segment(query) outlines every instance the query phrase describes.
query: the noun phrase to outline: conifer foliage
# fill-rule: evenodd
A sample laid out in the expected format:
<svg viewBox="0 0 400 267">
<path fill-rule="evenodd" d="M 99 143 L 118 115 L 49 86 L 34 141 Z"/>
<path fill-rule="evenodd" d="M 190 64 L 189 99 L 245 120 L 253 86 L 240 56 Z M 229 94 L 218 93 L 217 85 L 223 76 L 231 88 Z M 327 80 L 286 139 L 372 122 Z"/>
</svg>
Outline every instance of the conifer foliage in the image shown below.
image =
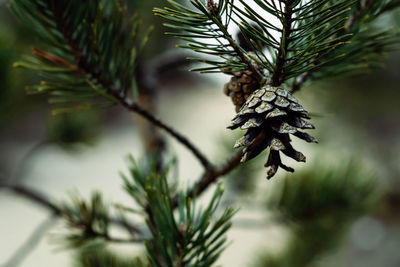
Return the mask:
<svg viewBox="0 0 400 267">
<path fill-rule="evenodd" d="M 296 91 L 310 78 L 315 79 L 340 74 L 353 74 L 376 66 L 381 53 L 399 40 L 398 33 L 390 30 L 376 32 L 367 30 L 365 24 L 372 21 L 389 9 L 399 5 L 398 1 L 322 0 L 318 1 L 290 0 L 267 1 L 255 0 L 222 0 L 218 1 L 190 0 L 191 8 L 170 0 L 171 8 L 155 9 L 155 13 L 170 21 L 164 25 L 178 32 L 169 33 L 187 42 L 182 47 L 207 55 L 214 55 L 216 59 L 205 57 L 191 59 L 211 65 L 207 67 L 193 69 L 202 72 L 221 72 L 234 75 L 246 71 L 251 74 L 248 79 L 259 81 L 250 87 L 234 78 L 226 85 L 225 91 L 232 99 L 239 114 L 251 113 L 249 101 L 260 98 L 259 93 L 264 86 L 282 87 L 286 95 Z M 262 140 L 249 136 L 249 130 L 244 138 L 253 152 L 251 158 L 269 147 L 271 152 L 266 166 L 274 166 L 268 172 L 269 179 L 275 174 L 278 166 L 289 171 L 294 170 L 283 165 L 276 153 L 276 146 L 272 146 L 273 134 L 269 131 L 269 114 L 263 118 L 257 115 L 256 122 L 242 129 L 262 129 L 262 135 L 268 136 Z M 235 40 L 229 30 L 232 23 L 240 32 L 240 40 Z M 294 126 L 292 121 L 285 121 L 286 112 L 280 112 L 276 117 L 281 117 L 282 123 Z M 286 146 L 280 146 L 282 151 L 286 147 L 291 148 L 291 140 L 287 137 Z M 305 162 L 305 156 L 291 156 L 297 160 Z M 239 120 L 244 118 L 239 116 L 233 119 L 234 125 Z M 243 93 L 242 87 L 250 88 L 250 92 Z M 210 43 L 210 39 L 217 41 Z M 263 105 L 271 106 L 267 102 Z M 244 153 L 248 152 L 245 148 Z"/>
<path fill-rule="evenodd" d="M 157 127 L 165 131 L 189 150 L 203 166 L 204 174 L 189 190 L 179 190 L 173 172 L 174 164 L 138 164 L 131 158 L 129 162 L 130 175 L 123 177 L 125 190 L 132 197 L 139 208 L 123 207 L 121 218 L 114 219 L 112 210 L 99 194 L 94 194 L 90 202 L 74 197 L 72 204 L 58 206 L 39 200 L 63 216 L 72 231 L 66 238 L 70 247 L 80 247 L 93 241 L 125 243 L 144 242 L 149 266 L 213 266 L 226 246 L 226 233 L 231 226 L 231 220 L 235 212 L 233 208 L 218 209 L 224 191 L 219 183 L 214 194 L 202 210 L 196 200 L 210 185 L 239 166 L 240 162 L 254 158 L 265 150 L 269 150 L 267 166 L 269 179 L 281 168 L 293 172 L 281 161 L 280 152 L 298 161 L 305 162 L 305 156 L 292 147 L 290 135 L 315 143 L 316 139 L 298 129 L 315 128 L 303 119 L 310 119 L 302 104 L 293 96 L 306 82 L 338 75 L 352 75 L 381 65 L 382 53 L 391 49 L 400 39 L 396 31 L 373 26 L 377 18 L 400 5 L 400 0 L 194 0 L 181 2 L 168 0 L 168 7 L 154 9 L 154 13 L 166 20 L 167 34 L 183 40 L 179 45 L 198 54 L 189 58 L 199 64 L 192 70 L 204 73 L 222 73 L 233 76 L 225 88 L 225 93 L 233 99 L 237 113 L 229 128 L 247 130 L 246 134 L 236 142 L 236 147 L 245 147 L 220 166 L 215 165 L 186 137 L 140 106 L 136 79 L 139 60 L 149 38 L 151 26 L 142 28 L 139 16 L 131 14 L 123 0 L 10 0 L 10 8 L 19 20 L 41 39 L 39 47 L 33 48 L 33 54 L 25 57 L 14 65 L 35 71 L 42 79 L 41 84 L 27 87 L 29 93 L 46 93 L 57 106 L 55 113 L 100 108 L 117 104 L 140 115 Z M 126 229 L 130 237 L 126 239 L 115 238 L 111 229 L 114 224 Z M 94 258 L 88 262 L 100 260 L 108 266 L 118 266 L 114 254 L 101 258 Z M 142 215 L 145 223 L 134 223 L 127 219 L 128 214 Z M 240 40 L 236 39 L 232 28 L 239 32 Z"/>
<path fill-rule="evenodd" d="M 30 93 L 48 93 L 51 97 L 50 102 L 64 105 L 54 111 L 71 111 L 71 109 L 82 110 L 106 106 L 117 103 L 127 95 L 131 95 L 136 87 L 135 82 L 135 72 L 139 56 L 147 41 L 151 27 L 141 34 L 140 29 L 140 19 L 136 16 L 128 17 L 127 6 L 118 1 L 106 1 L 102 0 L 90 1 L 39 1 L 17 0 L 11 2 L 10 7 L 14 14 L 26 25 L 39 36 L 43 43 L 43 48 L 33 48 L 33 56 L 26 56 L 24 60 L 15 65 L 38 71 L 43 80 L 40 85 L 28 87 Z"/>
<path fill-rule="evenodd" d="M 217 1 L 209 0 L 190 0 L 191 7 L 181 5 L 175 1 L 169 0 L 171 6 L 163 9 L 155 9 L 155 13 L 170 20 L 164 25 L 172 29 L 184 31 L 167 33 L 184 40 L 187 44 L 179 46 L 204 54 L 214 55 L 216 59 L 202 58 L 191 58 L 194 60 L 207 63 L 210 67 L 195 69 L 204 72 L 215 71 L 219 72 L 258 69 L 258 74 L 273 86 L 278 86 L 304 74 L 316 72 L 321 76 L 334 68 L 341 72 L 339 66 L 346 66 L 345 71 L 368 67 L 368 63 L 392 44 L 398 41 L 397 32 L 393 30 L 373 31 L 368 29 L 373 21 L 386 12 L 400 6 L 399 1 L 393 0 L 362 1 L 354 0 L 322 0 L 318 1 L 290 0 L 267 1 L 257 0 L 221 0 Z M 239 43 L 229 31 L 230 26 L 235 25 L 248 43 Z M 359 42 L 367 40 L 367 44 L 363 45 Z M 208 41 L 217 40 L 215 44 Z M 249 46 L 253 48 L 249 53 Z M 351 60 L 357 58 L 355 62 Z"/>
<path fill-rule="evenodd" d="M 124 177 L 126 191 L 135 198 L 138 203 L 150 214 L 147 224 L 152 234 L 152 241 L 146 242 L 146 247 L 149 254 L 149 259 L 152 266 L 212 266 L 218 258 L 225 246 L 226 239 L 224 236 L 226 232 L 231 226 L 230 220 L 236 211 L 231 208 L 227 208 L 221 216 L 212 221 L 210 221 L 217 209 L 223 193 L 222 185 L 218 185 L 208 205 L 202 211 L 197 207 L 196 202 L 182 192 L 177 195 L 178 203 L 177 202 L 178 215 L 174 216 L 174 201 L 172 196 L 176 190 L 168 180 L 168 170 L 161 173 L 153 172 L 149 174 L 143 173 L 131 157 L 130 164 L 131 179 Z"/>
</svg>

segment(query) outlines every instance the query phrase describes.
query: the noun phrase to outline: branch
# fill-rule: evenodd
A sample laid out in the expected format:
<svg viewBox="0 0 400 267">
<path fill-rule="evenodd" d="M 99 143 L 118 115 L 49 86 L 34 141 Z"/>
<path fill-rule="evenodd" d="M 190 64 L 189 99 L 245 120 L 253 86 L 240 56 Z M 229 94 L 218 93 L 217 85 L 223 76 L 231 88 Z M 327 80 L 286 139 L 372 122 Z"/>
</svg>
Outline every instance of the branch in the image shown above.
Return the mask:
<svg viewBox="0 0 400 267">
<path fill-rule="evenodd" d="M 263 77 L 257 68 L 253 65 L 249 59 L 243 52 L 240 48 L 237 43 L 233 38 L 231 34 L 229 33 L 227 29 L 223 24 L 220 18 L 214 12 L 212 8 L 209 13 L 206 13 L 206 14 L 212 22 L 213 21 L 222 32 L 224 36 L 224 38 L 228 41 L 230 46 L 234 49 L 235 53 L 239 56 L 243 63 L 247 65 L 249 70 L 253 73 L 254 77 L 261 83 L 263 79 Z M 197 4 L 201 5 L 200 1 L 198 0 L 194 0 Z"/>
<path fill-rule="evenodd" d="M 0 184 L 0 188 L 6 188 L 21 196 L 30 200 L 52 212 L 52 216 L 44 221 L 34 230 L 30 236 L 24 243 L 5 263 L 0 266 L 19 266 L 23 261 L 36 247 L 43 237 L 54 224 L 54 219 L 59 218 L 63 216 L 62 210 L 40 193 L 26 187 L 8 184 Z M 105 234 L 92 232 L 98 237 L 101 237 L 106 241 L 114 243 L 134 243 L 143 242 L 144 238 L 137 238 L 137 237 L 128 239 L 116 238 Z M 120 220 L 111 218 L 110 221 L 117 225 L 122 226 L 129 230 L 132 233 L 142 233 L 139 229 Z"/>
<path fill-rule="evenodd" d="M 58 216 L 54 213 L 52 217 L 48 218 L 37 226 L 32 233 L 28 238 L 8 260 L 1 266 L 7 267 L 11 267 L 11 266 L 15 267 L 20 265 L 24 260 L 35 248 L 39 243 L 43 237 L 55 223 L 54 218 Z"/>
<path fill-rule="evenodd" d="M 7 189 L 20 196 L 27 199 L 32 201 L 37 204 L 43 207 L 51 212 L 56 216 L 61 217 L 63 216 L 63 210 L 59 207 L 50 201 L 48 197 L 45 196 L 41 193 L 33 189 L 24 186 L 5 183 L 0 183 L 0 188 Z M 119 219 L 111 218 L 110 220 L 113 224 L 117 225 L 126 229 L 132 233 L 142 234 L 141 230 L 135 226 Z"/>
<path fill-rule="evenodd" d="M 368 0 L 364 2 L 364 4 L 357 10 L 356 10 L 346 23 L 345 26 L 342 31 L 337 33 L 336 35 L 342 35 L 348 33 L 355 24 L 361 19 L 361 15 L 366 9 L 370 4 L 372 4 L 373 0 Z M 307 72 L 302 75 L 301 75 L 299 79 L 294 81 L 292 85 L 291 92 L 292 93 L 294 93 L 300 90 L 305 83 L 311 78 L 312 78 L 312 72 Z"/>
<path fill-rule="evenodd" d="M 164 130 L 172 136 L 194 154 L 194 155 L 201 163 L 206 170 L 212 170 L 213 168 L 212 164 L 208 160 L 200 151 L 200 150 L 193 145 L 188 139 L 176 131 L 171 127 L 167 125 L 150 113 L 142 108 L 137 104 L 132 101 L 132 100 L 124 98 L 118 98 L 121 105 L 127 109 L 140 115 L 152 123 L 156 126 Z"/>
<path fill-rule="evenodd" d="M 124 244 L 141 243 L 145 241 L 145 239 L 143 238 L 139 238 L 137 237 L 128 239 L 113 237 L 107 234 L 94 231 L 89 232 L 91 233 L 92 237 L 101 238 L 108 242 L 113 243 Z M 84 227 L 87 226 L 83 224 L 80 226 Z"/>
<path fill-rule="evenodd" d="M 236 153 L 233 157 L 224 164 L 217 168 L 209 169 L 211 170 L 206 171 L 200 179 L 194 186 L 187 194 L 190 197 L 198 196 L 202 194 L 210 185 L 217 181 L 218 178 L 225 175 L 229 173 L 233 170 L 241 163 L 241 159 L 243 156 L 243 152 L 241 151 Z M 178 199 L 176 196 L 173 201 L 174 207 L 177 207 L 178 203 Z"/>
<path fill-rule="evenodd" d="M 50 211 L 57 216 L 61 216 L 62 215 L 62 211 L 59 207 L 54 204 L 46 197 L 42 194 L 38 192 L 33 189 L 25 187 L 25 186 L 6 183 L 1 183 L 0 181 L 0 188 L 8 189 L 9 190 L 18 195 L 30 200 L 39 205 L 45 208 Z"/>
<path fill-rule="evenodd" d="M 286 61 L 286 57 L 288 48 L 290 33 L 291 35 L 293 9 L 292 11 L 291 0 L 285 0 L 285 8 L 283 22 L 283 27 L 281 39 L 280 44 L 280 48 L 278 53 L 274 71 L 271 79 L 272 81 L 272 86 L 278 86 L 283 83 L 285 79 L 284 66 Z"/>
<path fill-rule="evenodd" d="M 206 171 L 202 177 L 188 194 L 189 197 L 198 196 L 202 194 L 206 189 L 220 177 L 229 173 L 239 165 L 243 154 L 243 152 L 239 152 L 224 164 L 217 168 L 213 168 Z M 4 183 L 0 183 L 0 188 L 2 188 L 10 190 L 18 195 L 30 200 L 39 205 L 47 209 L 53 213 L 53 216 L 59 217 L 63 216 L 62 209 L 53 203 L 46 197 L 42 194 L 30 188 L 18 185 Z M 106 241 L 118 243 L 123 243 L 144 242 L 143 238 L 126 239 L 114 238 L 107 235 L 96 233 L 98 237 L 103 237 Z M 133 233 L 142 234 L 141 230 L 125 221 L 111 218 L 110 221 L 116 225 L 118 225 L 127 229 Z M 178 200 L 176 197 L 173 201 L 174 208 L 178 206 Z"/>
<path fill-rule="evenodd" d="M 62 20 L 61 21 L 62 16 L 56 16 L 57 20 L 56 22 L 65 40 L 75 57 L 75 61 L 78 67 L 77 72 L 83 72 L 91 75 L 106 89 L 108 94 L 121 104 L 125 108 L 140 115 L 158 127 L 164 130 L 182 144 L 190 151 L 191 151 L 207 171 L 213 167 L 205 156 L 185 137 L 144 109 L 132 100 L 125 97 L 124 93 L 119 92 L 113 87 L 113 83 L 111 81 L 107 81 L 102 77 L 101 73 L 95 70 L 94 66 L 91 65 L 84 52 L 80 50 L 72 37 L 72 33 L 70 33 Z"/>
</svg>

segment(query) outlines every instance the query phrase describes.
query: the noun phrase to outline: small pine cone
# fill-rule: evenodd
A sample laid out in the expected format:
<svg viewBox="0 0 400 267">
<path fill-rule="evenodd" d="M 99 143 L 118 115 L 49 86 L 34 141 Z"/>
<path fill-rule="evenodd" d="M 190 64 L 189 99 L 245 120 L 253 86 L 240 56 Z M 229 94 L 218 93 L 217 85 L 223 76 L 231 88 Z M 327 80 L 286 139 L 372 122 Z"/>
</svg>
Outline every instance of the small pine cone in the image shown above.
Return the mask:
<svg viewBox="0 0 400 267">
<path fill-rule="evenodd" d="M 230 96 L 236 108 L 236 112 L 238 112 L 245 102 L 249 95 L 259 88 L 259 84 L 257 80 L 253 76 L 251 71 L 245 70 L 247 71 L 233 72 L 234 77 L 231 78 L 230 82 L 226 83 L 224 87 L 224 93 L 228 96 Z"/>
<path fill-rule="evenodd" d="M 291 93 L 281 88 L 265 86 L 255 91 L 246 101 L 244 105 L 232 121 L 232 125 L 227 128 L 233 129 L 240 128 L 247 131 L 245 135 L 236 142 L 235 148 L 244 147 L 244 155 L 241 162 L 248 161 L 256 156 L 269 147 L 270 151 L 265 167 L 269 167 L 267 179 L 269 179 L 275 175 L 279 167 L 291 173 L 295 170 L 281 163 L 280 152 L 300 162 L 305 162 L 306 158 L 303 154 L 295 150 L 292 146 L 289 133 L 308 142 L 318 143 L 317 140 L 306 133 L 299 131 L 299 129 L 315 129 L 313 125 L 303 119 L 310 119 L 307 112 L 298 102 Z"/>
</svg>

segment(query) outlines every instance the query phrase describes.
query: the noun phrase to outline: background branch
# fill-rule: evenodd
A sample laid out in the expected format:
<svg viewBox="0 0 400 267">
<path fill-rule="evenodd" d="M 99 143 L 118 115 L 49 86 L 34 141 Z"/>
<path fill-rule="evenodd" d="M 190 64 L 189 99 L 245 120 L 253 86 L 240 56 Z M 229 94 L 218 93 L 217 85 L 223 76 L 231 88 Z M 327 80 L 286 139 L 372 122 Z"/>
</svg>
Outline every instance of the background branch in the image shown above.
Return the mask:
<svg viewBox="0 0 400 267">
<path fill-rule="evenodd" d="M 47 232 L 55 225 L 58 214 L 54 213 L 51 217 L 47 218 L 41 223 L 37 227 L 28 238 L 22 245 L 9 259 L 9 260 L 2 264 L 0 267 L 16 267 L 20 265 L 24 260 L 37 246 Z"/>
<path fill-rule="evenodd" d="M 152 115 L 158 113 L 157 101 L 161 85 L 160 79 L 163 74 L 173 71 L 175 71 L 184 66 L 189 66 L 192 62 L 186 59 L 190 54 L 183 53 L 179 53 L 172 51 L 166 51 L 155 56 L 153 60 L 149 61 L 140 61 L 137 68 L 136 79 L 139 91 L 139 99 L 138 101 L 144 109 L 152 111 Z M 142 117 L 138 113 L 137 118 L 137 122 L 140 134 L 147 154 L 150 158 L 155 159 L 158 171 L 162 169 L 163 161 L 163 154 L 167 148 L 165 137 L 161 134 L 157 127 L 147 119 Z"/>
<path fill-rule="evenodd" d="M 169 126 L 134 102 L 132 100 L 123 98 L 118 98 L 122 106 L 123 106 L 130 111 L 134 112 L 138 114 L 152 123 L 156 126 L 170 134 L 173 137 L 190 151 L 193 153 L 193 154 L 200 162 L 206 170 L 212 170 L 212 165 L 209 161 L 196 146 L 191 143 L 191 141 Z"/>
<path fill-rule="evenodd" d="M 140 73 L 140 62 L 138 57 L 132 54 L 122 55 L 123 48 L 130 47 L 125 53 L 135 51 L 140 54 L 141 48 L 136 47 L 134 43 L 124 44 L 115 43 L 116 48 L 110 49 L 111 45 L 102 46 L 96 42 L 87 42 L 83 44 L 79 38 L 92 38 L 99 41 L 107 36 L 98 37 L 96 30 L 86 30 L 87 23 L 96 24 L 99 20 L 88 11 L 91 7 L 96 8 L 99 13 L 102 8 L 94 2 L 89 2 L 80 7 L 82 19 L 76 18 L 72 21 L 64 19 L 66 15 L 65 8 L 53 0 L 42 4 L 36 3 L 32 4 L 36 6 L 43 12 L 43 8 L 47 8 L 51 14 L 51 20 L 55 20 L 53 24 L 48 25 L 48 20 L 40 21 L 48 34 L 58 33 L 58 39 L 57 44 L 49 42 L 48 46 L 56 46 L 64 52 L 60 55 L 52 51 L 42 51 L 38 49 L 34 49 L 35 58 L 39 60 L 39 65 L 45 62 L 50 66 L 69 70 L 66 79 L 57 82 L 63 84 L 75 79 L 85 84 L 86 89 L 97 95 L 97 97 L 107 101 L 107 104 L 119 104 L 132 112 L 136 113 L 157 127 L 164 130 L 191 151 L 205 169 L 211 169 L 211 164 L 195 145 L 184 136 L 174 129 L 160 120 L 130 97 L 131 91 L 135 92 L 134 83 L 138 75 L 137 85 L 146 91 L 154 91 L 154 85 L 150 79 L 146 80 L 147 73 Z M 121 11 L 117 17 L 105 17 L 104 20 L 116 26 L 115 36 L 109 35 L 110 40 L 131 40 L 121 23 L 126 14 Z M 125 75 L 114 73 L 115 69 L 109 69 L 110 65 L 119 63 L 136 75 Z M 21 12 L 19 5 L 13 2 L 13 6 L 17 14 L 27 12 L 24 8 Z M 29 14 L 29 18 L 34 17 L 40 20 L 47 15 L 40 17 L 36 13 Z M 50 84 L 50 91 L 58 95 L 57 88 Z M 32 63 L 21 63 L 20 66 L 32 66 Z M 80 100 L 79 93 L 69 92 Z M 106 55 L 110 56 L 110 62 L 104 62 Z M 77 30 L 76 25 L 85 25 Z M 115 12 L 120 12 L 118 8 L 113 7 Z M 132 23 L 140 23 L 133 18 Z M 94 101 L 89 107 L 97 105 Z M 41 84 L 49 84 L 45 80 Z M 111 32 L 101 32 L 105 35 Z M 130 61 L 120 61 L 126 58 Z M 150 102 L 149 108 L 154 108 Z M 143 36 L 144 40 L 149 37 Z M 107 54 L 102 56 L 101 52 Z M 141 70 L 146 71 L 147 67 Z M 130 26 L 134 28 L 135 24 Z"/>
<path fill-rule="evenodd" d="M 0 188 L 7 189 L 14 193 L 39 205 L 43 207 L 54 214 L 54 216 L 63 217 L 63 210 L 51 201 L 50 201 L 48 197 L 41 193 L 31 188 L 26 187 L 21 185 L 16 185 L 5 183 L 0 183 Z M 116 225 L 126 229 L 131 233 L 142 234 L 142 231 L 138 227 L 116 218 L 110 218 L 110 222 Z"/>
<path fill-rule="evenodd" d="M 1 183 L 0 181 L 0 188 L 7 189 L 14 193 L 31 201 L 45 208 L 51 212 L 58 216 L 61 216 L 62 212 L 61 208 L 60 208 L 51 201 L 50 202 L 49 198 L 40 193 L 33 189 L 20 185 L 13 184 L 7 183 Z"/>
</svg>

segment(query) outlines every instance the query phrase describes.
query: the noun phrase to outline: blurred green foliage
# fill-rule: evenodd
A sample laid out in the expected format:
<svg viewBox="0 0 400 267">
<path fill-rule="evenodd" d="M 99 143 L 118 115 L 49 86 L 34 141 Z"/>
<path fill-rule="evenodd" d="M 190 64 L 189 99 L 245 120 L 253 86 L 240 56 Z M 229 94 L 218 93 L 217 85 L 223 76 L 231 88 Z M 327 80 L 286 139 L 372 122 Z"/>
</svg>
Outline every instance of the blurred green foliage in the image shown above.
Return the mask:
<svg viewBox="0 0 400 267">
<path fill-rule="evenodd" d="M 290 226 L 291 232 L 287 246 L 278 255 L 269 255 L 264 253 L 256 266 L 271 267 L 318 266 L 318 260 L 338 246 L 351 223 L 368 212 L 379 203 L 381 193 L 377 187 L 376 176 L 361 163 L 351 161 L 342 163 L 339 167 L 331 168 L 315 165 L 282 179 L 281 189 L 276 189 L 267 202 L 269 209 L 278 214 L 279 218 Z"/>
<path fill-rule="evenodd" d="M 7 132 L 9 125 L 14 123 L 19 124 L 23 119 L 22 115 L 27 113 L 34 114 L 39 113 L 48 106 L 43 97 L 33 97 L 26 94 L 24 87 L 25 84 L 36 83 L 38 78 L 32 73 L 23 72 L 23 76 L 21 70 L 14 68 L 13 64 L 19 57 L 21 53 L 30 53 L 31 47 L 36 43 L 36 36 L 34 36 L 12 17 L 6 5 L 0 4 L 0 128 Z M 100 131 L 100 114 L 95 112 L 83 112 L 75 114 L 65 114 L 58 116 L 47 116 L 47 122 L 46 137 L 47 141 L 60 145 L 64 148 L 68 148 L 77 143 L 93 144 Z"/>
<path fill-rule="evenodd" d="M 49 142 L 57 144 L 64 148 L 73 148 L 75 144 L 80 143 L 84 143 L 90 145 L 94 145 L 97 138 L 101 130 L 100 123 L 101 125 L 99 113 L 92 111 L 87 111 L 89 112 L 70 114 L 62 114 L 53 116 L 48 120 L 47 133 L 47 137 Z"/>
<path fill-rule="evenodd" d="M 400 54 L 396 53 L 386 54 L 387 69 L 374 71 L 366 75 L 345 79 L 336 79 L 334 84 L 330 81 L 326 83 L 315 84 L 311 89 L 315 99 L 319 99 L 319 108 L 326 115 L 320 126 L 320 139 L 334 146 L 346 149 L 357 157 L 368 158 L 377 164 L 380 173 L 384 176 L 381 182 L 389 184 L 390 190 L 399 191 L 400 187 L 400 149 L 400 106 L 397 102 L 400 98 Z"/>
<path fill-rule="evenodd" d="M 131 259 L 125 258 L 119 254 L 114 254 L 111 250 L 103 248 L 99 250 L 87 250 L 83 249 L 79 251 L 78 255 L 77 255 L 75 267 L 131 267 L 133 266 L 138 267 L 142 267 L 149 266 L 142 262 L 139 258 L 135 259 Z"/>
<path fill-rule="evenodd" d="M 63 215 L 68 227 L 74 230 L 67 234 L 62 240 L 67 248 L 78 248 L 82 247 L 99 249 L 105 246 L 105 243 L 101 240 L 109 238 L 110 232 L 110 211 L 109 204 L 105 202 L 101 193 L 99 192 L 93 192 L 89 201 L 86 201 L 80 197 L 77 193 L 71 195 L 71 204 L 65 204 L 63 208 Z"/>
<path fill-rule="evenodd" d="M 277 190 L 273 198 L 268 201 L 269 208 L 280 214 L 281 218 L 291 226 L 292 235 L 286 248 L 278 255 L 264 255 L 258 266 L 275 267 L 310 266 L 317 265 L 319 259 L 338 245 L 349 226 L 355 219 L 369 211 L 377 201 L 379 195 L 376 191 L 377 186 L 372 175 L 363 171 L 363 165 L 352 162 L 344 164 L 339 168 L 332 168 L 312 166 L 285 178 L 282 183 L 282 190 Z M 400 92 L 398 88 L 399 80 L 389 85 L 385 80 L 393 80 L 393 72 L 397 73 L 397 65 L 392 65 L 389 71 L 375 72 L 368 76 L 360 79 L 344 80 L 330 89 L 328 97 L 319 99 L 328 99 L 327 106 L 338 113 L 341 120 L 349 122 L 361 132 L 369 129 L 371 145 L 380 143 L 388 138 L 381 138 L 383 133 L 393 132 L 393 128 L 382 128 L 379 124 L 371 129 L 372 121 L 381 121 L 384 115 L 397 115 L 399 110 L 397 102 Z M 12 23 L 7 16 L 3 16 L 3 10 L 0 11 L 0 127 L 9 122 L 13 110 L 23 113 L 28 101 L 39 110 L 42 106 L 42 102 L 30 97 L 26 99 L 21 85 L 29 83 L 24 79 L 33 79 L 25 75 L 18 75 L 18 71 L 11 67 L 17 55 L 33 42 L 31 36 Z M 52 117 L 49 121 L 47 135 L 49 140 L 65 147 L 72 143 L 83 142 L 91 143 L 94 137 L 98 134 L 99 113 L 84 113 L 68 114 Z M 130 0 L 132 11 L 139 13 L 145 26 L 152 24 L 156 26 L 149 48 L 149 58 L 169 47 L 170 42 L 161 42 L 163 29 L 159 18 L 153 16 L 151 10 L 155 6 L 161 6 L 166 2 L 161 0 L 138 1 Z M 262 164 L 259 158 L 242 165 L 227 178 L 230 189 L 236 193 L 244 195 L 252 193 L 257 182 L 262 178 L 256 174 Z M 107 250 L 83 251 L 79 256 L 79 266 L 142 266 L 139 262 L 123 259 Z M 233 151 L 233 141 L 223 142 L 227 152 Z M 387 153 L 387 148 L 392 144 L 389 140 L 383 147 L 383 154 Z M 397 117 L 386 126 L 395 126 L 398 121 Z"/>
<path fill-rule="evenodd" d="M 24 43 L 25 40 L 29 39 L 29 34 L 23 37 L 23 31 L 19 32 L 19 26 L 11 19 L 4 5 L 0 5 L 0 128 L 4 128 L 11 120 L 18 118 L 18 116 L 26 111 L 27 105 L 36 99 L 26 99 L 24 90 L 21 90 L 23 83 L 31 77 L 28 75 L 21 76 L 18 70 L 15 70 L 12 65 L 19 55 L 19 51 L 26 51 L 28 47 Z"/>
<path fill-rule="evenodd" d="M 12 48 L 14 36 L 12 36 L 12 33 L 8 31 L 0 24 L 0 76 L 1 88 L 4 89 L 0 91 L 0 99 L 3 101 L 7 100 L 9 91 L 8 89 L 12 87 L 12 83 L 14 79 L 12 79 L 11 74 L 11 69 L 12 61 L 14 54 L 13 48 Z"/>
<path fill-rule="evenodd" d="M 86 201 L 77 194 L 72 194 L 70 203 L 63 204 L 62 213 L 69 231 L 59 239 L 64 247 L 74 249 L 78 248 L 77 266 L 119 266 L 187 266 L 206 267 L 213 266 L 228 244 L 226 234 L 232 225 L 231 219 L 237 210 L 229 207 L 220 212 L 219 207 L 224 190 L 221 185 L 217 186 L 213 196 L 205 207 L 198 205 L 196 197 L 189 197 L 187 193 L 176 192 L 175 183 L 175 167 L 176 161 L 172 160 L 164 169 L 160 171 L 155 161 L 148 164 L 139 164 L 130 156 L 129 161 L 129 176 L 122 175 L 125 190 L 139 206 L 135 209 L 119 205 L 118 225 L 128 232 L 132 239 L 115 237 L 112 230 L 115 225 L 113 206 L 105 202 L 100 192 L 93 193 L 90 200 Z M 108 242 L 115 242 L 121 244 L 130 244 L 144 241 L 147 252 L 146 255 L 150 265 L 145 265 L 138 259 L 127 259 L 120 255 L 112 252 L 107 248 Z M 126 217 L 133 214 L 147 214 L 145 221 L 147 230 Z M 172 179 L 171 187 L 167 181 Z M 175 204 L 178 209 L 174 214 Z M 131 230 L 134 224 L 135 230 Z"/>
<path fill-rule="evenodd" d="M 32 72 L 26 72 L 22 75 L 20 70 L 13 67 L 13 63 L 18 59 L 20 54 L 31 54 L 32 44 L 34 47 L 37 40 L 37 36 L 35 36 L 13 18 L 5 4 L 0 4 L 0 128 L 6 129 L 10 124 L 22 121 L 22 114 L 30 113 L 31 114 L 41 113 L 41 110 L 47 110 L 48 106 L 45 102 L 43 96 L 27 96 L 24 87 L 25 84 L 33 84 L 38 83 L 38 78 L 34 76 Z M 46 137 L 47 141 L 60 145 L 64 148 L 69 148 L 75 144 L 80 143 L 93 144 L 96 138 L 101 132 L 101 111 L 93 111 L 89 112 L 82 112 L 74 114 L 63 114 L 59 116 L 47 116 L 47 122 Z M 141 28 L 144 29 L 151 25 L 155 26 L 151 39 L 152 45 L 147 46 L 146 57 L 151 58 L 172 46 L 172 42 L 165 42 L 164 31 L 160 18 L 153 16 L 152 7 L 163 5 L 163 0 L 136 1 L 130 0 L 129 4 L 132 13 L 137 13 L 142 20 Z"/>
<path fill-rule="evenodd" d="M 144 1 L 130 0 L 128 2 L 133 13 L 137 13 L 143 21 L 144 26 L 152 25 L 154 28 L 150 41 L 150 45 L 147 46 L 145 52 L 148 57 L 152 57 L 164 51 L 169 48 L 173 48 L 176 42 L 171 38 L 167 39 L 164 34 L 165 28 L 161 23 L 166 22 L 161 18 L 157 16 L 153 15 L 153 7 L 159 7 L 165 5 L 166 1 L 164 0 L 148 0 Z M 178 2 L 183 2 L 179 0 Z"/>
<path fill-rule="evenodd" d="M 197 196 L 190 197 L 187 192 L 176 192 L 174 186 L 170 186 L 168 181 L 174 177 L 169 173 L 175 169 L 175 161 L 171 161 L 161 172 L 157 170 L 157 164 L 153 163 L 150 172 L 143 171 L 143 167 L 137 164 L 131 156 L 129 162 L 130 177 L 123 176 L 125 190 L 147 213 L 146 224 L 151 232 L 152 238 L 145 241 L 148 259 L 151 265 L 160 267 L 167 266 L 187 266 L 206 267 L 213 266 L 227 246 L 227 232 L 232 226 L 231 220 L 237 210 L 227 206 L 220 215 L 218 208 L 224 192 L 223 186 L 219 183 L 205 207 L 201 207 L 197 202 Z M 177 212 L 175 212 L 175 200 Z"/>
</svg>

